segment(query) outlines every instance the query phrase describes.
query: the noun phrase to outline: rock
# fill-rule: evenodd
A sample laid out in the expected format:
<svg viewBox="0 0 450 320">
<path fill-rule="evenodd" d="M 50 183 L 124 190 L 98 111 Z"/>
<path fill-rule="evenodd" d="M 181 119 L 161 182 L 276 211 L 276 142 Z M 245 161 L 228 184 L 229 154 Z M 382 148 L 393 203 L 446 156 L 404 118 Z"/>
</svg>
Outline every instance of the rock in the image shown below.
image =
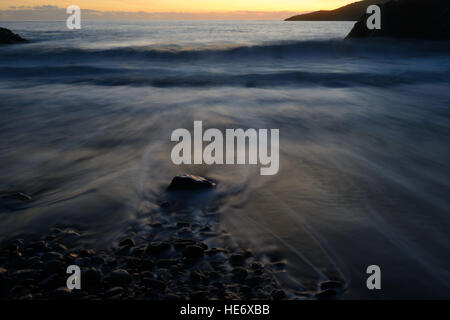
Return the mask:
<svg viewBox="0 0 450 320">
<path fill-rule="evenodd" d="M 232 254 L 229 260 L 231 265 L 236 266 L 243 266 L 245 259 L 243 255 L 239 254 Z"/>
<path fill-rule="evenodd" d="M 30 301 L 28 300 L 33 300 L 33 296 L 30 292 L 29 294 L 23 296 L 18 299 L 21 300 L 26 300 Z"/>
<path fill-rule="evenodd" d="M 364 0 L 362 1 L 357 1 L 334 10 L 322 10 L 293 16 L 289 18 L 285 19 L 285 21 L 354 21 L 358 19 L 365 11 L 369 5 L 381 3 L 389 1 L 390 0 Z"/>
<path fill-rule="evenodd" d="M 39 282 L 39 287 L 41 287 L 43 289 L 48 290 L 48 289 L 57 287 L 59 283 L 58 275 L 57 274 L 53 274 Z"/>
<path fill-rule="evenodd" d="M 191 294 L 190 295 L 190 300 L 203 300 L 207 298 L 208 294 L 208 292 L 206 291 L 197 291 Z"/>
<path fill-rule="evenodd" d="M 273 290 L 271 293 L 272 298 L 275 300 L 280 300 L 285 298 L 285 292 L 282 290 Z"/>
<path fill-rule="evenodd" d="M 189 174 L 183 174 L 174 177 L 168 188 L 170 190 L 191 190 L 208 189 L 216 186 L 215 183 L 203 177 L 193 175 Z"/>
<path fill-rule="evenodd" d="M 336 293 L 334 290 L 330 289 L 325 289 L 327 290 L 322 290 L 315 293 L 314 292 L 314 296 L 318 299 L 330 299 L 335 298 L 336 294 Z"/>
<path fill-rule="evenodd" d="M 259 286 L 261 282 L 261 278 L 258 276 L 253 276 L 255 277 L 251 277 L 246 280 L 246 282 L 249 286 L 254 287 Z"/>
<path fill-rule="evenodd" d="M 146 251 L 147 254 L 156 255 L 162 254 L 162 253 L 170 248 L 170 244 L 165 242 L 160 242 L 154 241 L 156 242 L 152 242 L 147 246 Z"/>
<path fill-rule="evenodd" d="M 110 289 L 107 293 L 108 296 L 115 296 L 120 295 L 125 291 L 124 288 L 120 287 L 114 287 Z"/>
<path fill-rule="evenodd" d="M 127 246 L 128 247 L 134 247 L 135 245 L 133 240 L 129 238 L 125 239 L 119 242 L 119 247 Z"/>
<path fill-rule="evenodd" d="M 109 279 L 108 281 L 112 284 L 118 286 L 125 286 L 129 283 L 131 282 L 131 276 L 126 270 L 122 269 L 117 269 L 110 273 Z"/>
<path fill-rule="evenodd" d="M 44 269 L 44 273 L 47 275 L 59 273 L 63 273 L 65 272 L 64 265 L 61 261 L 57 260 L 53 260 L 46 263 L 45 262 Z"/>
<path fill-rule="evenodd" d="M 91 269 L 86 270 L 82 276 L 81 278 L 82 280 L 82 288 L 96 288 L 100 285 L 102 278 L 102 272 L 94 268 L 89 268 Z"/>
<path fill-rule="evenodd" d="M 36 251 L 43 251 L 47 249 L 47 243 L 44 241 L 37 241 L 39 242 L 35 242 L 30 245 L 30 248 L 34 249 Z"/>
<path fill-rule="evenodd" d="M 187 257 L 188 258 L 193 258 L 193 259 L 202 257 L 204 253 L 204 249 L 202 247 L 195 245 L 188 245 L 190 246 L 186 246 L 183 250 L 183 256 Z"/>
<path fill-rule="evenodd" d="M 68 250 L 68 248 L 62 244 L 58 243 L 52 247 L 55 252 L 64 253 Z"/>
<path fill-rule="evenodd" d="M 243 268 L 241 267 L 237 267 L 232 270 L 233 278 L 235 278 L 237 280 L 242 280 L 246 278 L 248 274 L 248 272 Z"/>
<path fill-rule="evenodd" d="M 161 259 L 156 262 L 156 265 L 161 268 L 170 268 L 168 267 L 176 266 L 178 261 L 175 259 Z"/>
<path fill-rule="evenodd" d="M 14 33 L 10 30 L 5 28 L 1 28 L 0 26 L 0 44 L 7 44 L 24 43 L 28 42 L 27 40 Z"/>
<path fill-rule="evenodd" d="M 319 286 L 321 290 L 332 289 L 342 288 L 343 286 L 343 284 L 339 281 L 332 280 L 328 280 L 320 283 Z"/>
<path fill-rule="evenodd" d="M 71 296 L 71 290 L 69 289 L 64 287 L 60 287 L 52 292 L 51 297 L 55 299 L 69 299 Z"/>
<path fill-rule="evenodd" d="M 155 279 L 148 278 L 144 278 L 143 281 L 144 285 L 149 288 L 160 290 L 162 291 L 165 290 L 166 286 L 166 285 L 163 281 Z"/>
<path fill-rule="evenodd" d="M 255 270 L 259 270 L 263 269 L 263 264 L 260 262 L 253 262 L 251 266 L 252 269 Z"/>
<path fill-rule="evenodd" d="M 90 257 L 96 254 L 95 253 L 93 250 L 89 249 L 84 249 L 80 252 L 79 256 L 84 258 L 85 257 Z"/>
<path fill-rule="evenodd" d="M 175 294 L 170 293 L 168 294 L 163 298 L 166 300 L 184 300 L 181 297 Z"/>
<path fill-rule="evenodd" d="M 381 13 L 381 29 L 368 30 L 366 23 L 370 15 L 364 14 L 354 26 L 347 38 L 363 38 L 382 37 L 405 38 L 411 38 L 437 40 L 450 39 L 450 2 L 447 0 L 392 0 L 388 2 L 380 5 Z"/>
<path fill-rule="evenodd" d="M 131 268 L 135 268 L 139 266 L 142 262 L 142 260 L 136 257 L 131 256 L 127 256 L 129 257 L 126 257 L 126 265 Z"/>
</svg>

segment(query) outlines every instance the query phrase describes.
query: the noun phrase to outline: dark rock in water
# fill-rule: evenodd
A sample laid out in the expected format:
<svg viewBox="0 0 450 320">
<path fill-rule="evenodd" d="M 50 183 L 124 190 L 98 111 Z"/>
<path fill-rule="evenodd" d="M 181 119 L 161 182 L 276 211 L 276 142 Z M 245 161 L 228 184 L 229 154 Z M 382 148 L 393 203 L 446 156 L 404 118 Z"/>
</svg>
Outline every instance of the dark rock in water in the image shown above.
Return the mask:
<svg viewBox="0 0 450 320">
<path fill-rule="evenodd" d="M 85 257 L 90 257 L 94 255 L 96 253 L 91 249 L 84 249 L 80 252 L 79 256 L 84 258 Z"/>
<path fill-rule="evenodd" d="M 193 190 L 206 189 L 211 188 L 216 186 L 215 183 L 203 177 L 187 174 L 183 174 L 174 177 L 171 183 L 168 188 L 170 190 Z"/>
<path fill-rule="evenodd" d="M 125 291 L 124 288 L 120 287 L 114 287 L 110 289 L 107 293 L 108 296 L 116 296 L 121 294 Z"/>
<path fill-rule="evenodd" d="M 166 288 L 166 284 L 163 281 L 149 278 L 144 278 L 143 282 L 146 287 L 155 289 L 159 290 L 163 290 Z"/>
<path fill-rule="evenodd" d="M 70 299 L 71 295 L 71 290 L 67 288 L 61 287 L 52 292 L 51 297 L 55 299 Z"/>
<path fill-rule="evenodd" d="M 240 267 L 237 267 L 232 270 L 232 272 L 233 278 L 237 280 L 242 280 L 246 278 L 248 274 L 248 273 L 245 268 Z"/>
<path fill-rule="evenodd" d="M 183 249 L 183 255 L 188 258 L 198 258 L 202 257 L 204 253 L 204 249 L 202 247 L 195 245 L 189 245 Z"/>
<path fill-rule="evenodd" d="M 207 299 L 208 293 L 207 291 L 197 291 L 191 294 L 190 295 L 190 300 L 203 300 Z"/>
<path fill-rule="evenodd" d="M 119 246 L 121 247 L 126 246 L 130 247 L 134 247 L 135 244 L 134 244 L 133 240 L 129 239 L 131 238 L 126 238 L 128 239 L 125 239 L 119 242 Z"/>
<path fill-rule="evenodd" d="M 82 287 L 85 288 L 94 288 L 98 287 L 102 279 L 102 272 L 94 268 L 89 268 L 91 269 L 86 270 L 81 278 L 83 283 L 82 282 Z"/>
<path fill-rule="evenodd" d="M 321 290 L 332 289 L 342 288 L 343 286 L 343 284 L 339 281 L 332 280 L 328 280 L 320 283 L 320 285 L 319 285 Z"/>
<path fill-rule="evenodd" d="M 384 4 L 380 4 L 381 14 L 381 29 L 377 29 L 371 30 L 367 28 L 367 19 L 372 15 L 364 14 L 354 26 L 347 38 L 365 38 L 380 37 L 411 38 L 437 40 L 450 39 L 450 1 L 446 0 L 392 0 Z"/>
<path fill-rule="evenodd" d="M 120 269 L 115 269 L 110 275 L 108 281 L 114 285 L 121 286 L 126 286 L 130 281 L 131 283 L 131 276 L 126 270 Z"/>
<path fill-rule="evenodd" d="M 157 255 L 161 254 L 165 251 L 169 249 L 170 249 L 170 244 L 166 242 L 162 242 L 154 241 L 155 242 L 151 242 L 147 247 L 145 252 L 148 254 L 153 255 Z"/>
<path fill-rule="evenodd" d="M 336 297 L 336 293 L 334 290 L 330 289 L 326 289 L 326 290 L 319 291 L 314 294 L 314 296 L 318 299 L 332 299 Z"/>
<path fill-rule="evenodd" d="M 285 298 L 285 292 L 282 290 L 273 290 L 271 293 L 272 298 L 275 300 L 280 300 Z"/>
<path fill-rule="evenodd" d="M 7 44 L 24 43 L 28 42 L 27 40 L 14 33 L 10 30 L 5 28 L 1 28 L 0 26 L 0 44 Z"/>
<path fill-rule="evenodd" d="M 234 266 L 241 266 L 243 265 L 245 261 L 245 257 L 243 255 L 239 254 L 232 254 L 230 257 L 230 264 Z"/>
</svg>

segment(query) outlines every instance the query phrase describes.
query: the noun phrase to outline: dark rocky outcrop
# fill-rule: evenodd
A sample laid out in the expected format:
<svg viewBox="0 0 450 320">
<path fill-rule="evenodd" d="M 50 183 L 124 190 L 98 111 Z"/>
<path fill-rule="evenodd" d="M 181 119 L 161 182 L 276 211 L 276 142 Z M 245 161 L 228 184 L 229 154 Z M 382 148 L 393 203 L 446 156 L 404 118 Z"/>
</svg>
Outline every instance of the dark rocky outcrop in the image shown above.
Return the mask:
<svg viewBox="0 0 450 320">
<path fill-rule="evenodd" d="M 362 15 L 366 12 L 367 7 L 374 4 L 384 3 L 390 0 L 366 0 L 352 3 L 334 10 L 322 10 L 314 12 L 303 14 L 298 15 L 285 19 L 285 21 L 355 21 L 359 20 Z"/>
<path fill-rule="evenodd" d="M 409 38 L 436 40 L 450 39 L 450 0 L 392 0 L 380 6 L 381 12 L 381 30 L 369 30 L 365 24 L 369 15 L 364 14 L 355 25 L 347 37 L 348 38 L 365 38 L 378 37 Z"/>
<path fill-rule="evenodd" d="M 0 26 L 0 44 L 7 44 L 24 43 L 28 42 L 28 41 L 17 34 L 14 33 L 10 30 L 5 28 L 1 28 Z"/>
<path fill-rule="evenodd" d="M 193 190 L 206 189 L 211 188 L 216 186 L 215 183 L 203 177 L 193 175 L 189 174 L 183 174 L 174 177 L 171 183 L 168 188 L 170 190 Z"/>
</svg>

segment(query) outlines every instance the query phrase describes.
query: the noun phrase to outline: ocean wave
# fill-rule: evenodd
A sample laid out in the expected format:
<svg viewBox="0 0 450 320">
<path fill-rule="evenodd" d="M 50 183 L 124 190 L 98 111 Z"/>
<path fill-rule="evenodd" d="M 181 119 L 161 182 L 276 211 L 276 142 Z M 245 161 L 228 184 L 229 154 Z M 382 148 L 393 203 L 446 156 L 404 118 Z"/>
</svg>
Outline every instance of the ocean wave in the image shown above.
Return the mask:
<svg viewBox="0 0 450 320">
<path fill-rule="evenodd" d="M 450 54 L 450 42 L 402 42 L 383 39 L 374 41 L 311 40 L 294 42 L 290 41 L 275 43 L 268 43 L 257 45 L 228 45 L 230 44 L 197 47 L 174 45 L 159 45 L 120 47 L 100 49 L 92 49 L 72 47 L 36 46 L 32 44 L 19 47 L 7 48 L 1 48 L 0 55 L 2 63 L 26 61 L 50 61 L 64 63 L 71 61 L 102 61 L 106 59 L 124 62 L 136 60 L 143 62 L 151 60 L 160 61 L 211 61 L 264 58 L 281 59 L 319 58 L 342 57 L 406 57 L 445 55 Z"/>
<path fill-rule="evenodd" d="M 258 87 L 262 88 L 284 86 L 303 86 L 345 87 L 360 86 L 391 87 L 396 85 L 441 82 L 450 82 L 449 70 L 444 70 L 440 72 L 420 71 L 411 71 L 392 73 L 354 72 L 311 72 L 291 70 L 272 72 L 261 72 L 255 73 L 247 72 L 235 74 L 203 71 L 193 73 L 170 69 L 135 70 L 116 68 L 107 68 L 87 66 L 41 66 L 39 67 L 11 67 L 3 68 L 0 72 L 0 79 L 28 81 L 28 85 L 38 84 L 37 85 L 57 83 L 105 86 L 147 86 L 163 88 L 170 87 L 217 87 L 221 86 L 240 87 Z"/>
</svg>

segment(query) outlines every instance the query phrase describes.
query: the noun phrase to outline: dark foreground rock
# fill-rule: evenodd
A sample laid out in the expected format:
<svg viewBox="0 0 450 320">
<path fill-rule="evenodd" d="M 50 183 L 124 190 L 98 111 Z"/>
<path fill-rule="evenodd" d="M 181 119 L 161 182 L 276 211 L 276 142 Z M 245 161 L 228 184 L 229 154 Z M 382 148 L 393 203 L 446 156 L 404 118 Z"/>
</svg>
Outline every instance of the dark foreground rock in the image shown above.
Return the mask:
<svg viewBox="0 0 450 320">
<path fill-rule="evenodd" d="M 368 38 L 377 37 L 410 38 L 436 40 L 441 40 L 450 39 L 450 1 L 446 0 L 392 0 L 384 4 L 379 4 L 381 11 L 381 29 L 377 30 L 369 30 L 366 24 L 367 20 L 370 15 L 364 14 L 354 26 L 347 38 Z"/>
<path fill-rule="evenodd" d="M 140 241 L 129 239 L 117 242 L 117 246 L 104 250 L 97 250 L 78 245 L 65 235 L 75 233 L 71 230 L 55 228 L 45 235 L 28 235 L 5 240 L 0 243 L 0 299 L 17 300 L 38 300 L 111 299 L 118 300 L 135 299 L 139 300 L 154 299 L 198 300 L 209 299 L 283 299 L 287 297 L 281 289 L 270 268 L 247 251 L 229 247 L 210 247 L 200 239 L 185 240 L 176 237 L 174 232 L 163 239 L 153 242 L 153 235 L 149 235 Z M 66 284 L 68 275 L 66 271 L 67 267 L 74 264 L 81 268 L 81 289 L 67 289 Z M 171 230 L 170 226 L 163 224 L 161 229 Z M 77 230 L 76 234 L 81 238 L 83 233 Z M 239 267 L 234 265 L 235 260 L 239 260 Z"/>
<path fill-rule="evenodd" d="M 289 18 L 285 19 L 285 21 L 357 21 L 366 10 L 368 6 L 375 4 L 383 3 L 389 0 L 365 0 L 363 1 L 357 1 L 339 8 L 332 10 L 322 10 L 304 14 L 293 16 Z"/>
<path fill-rule="evenodd" d="M 174 177 L 171 183 L 168 188 L 170 190 L 192 190 L 207 189 L 215 187 L 216 185 L 215 183 L 203 177 L 193 175 L 189 174 L 183 174 Z"/>
<path fill-rule="evenodd" d="M 28 41 L 17 34 L 14 33 L 10 30 L 5 28 L 1 28 L 0 26 L 0 44 L 8 44 L 23 43 L 28 42 Z"/>
</svg>

